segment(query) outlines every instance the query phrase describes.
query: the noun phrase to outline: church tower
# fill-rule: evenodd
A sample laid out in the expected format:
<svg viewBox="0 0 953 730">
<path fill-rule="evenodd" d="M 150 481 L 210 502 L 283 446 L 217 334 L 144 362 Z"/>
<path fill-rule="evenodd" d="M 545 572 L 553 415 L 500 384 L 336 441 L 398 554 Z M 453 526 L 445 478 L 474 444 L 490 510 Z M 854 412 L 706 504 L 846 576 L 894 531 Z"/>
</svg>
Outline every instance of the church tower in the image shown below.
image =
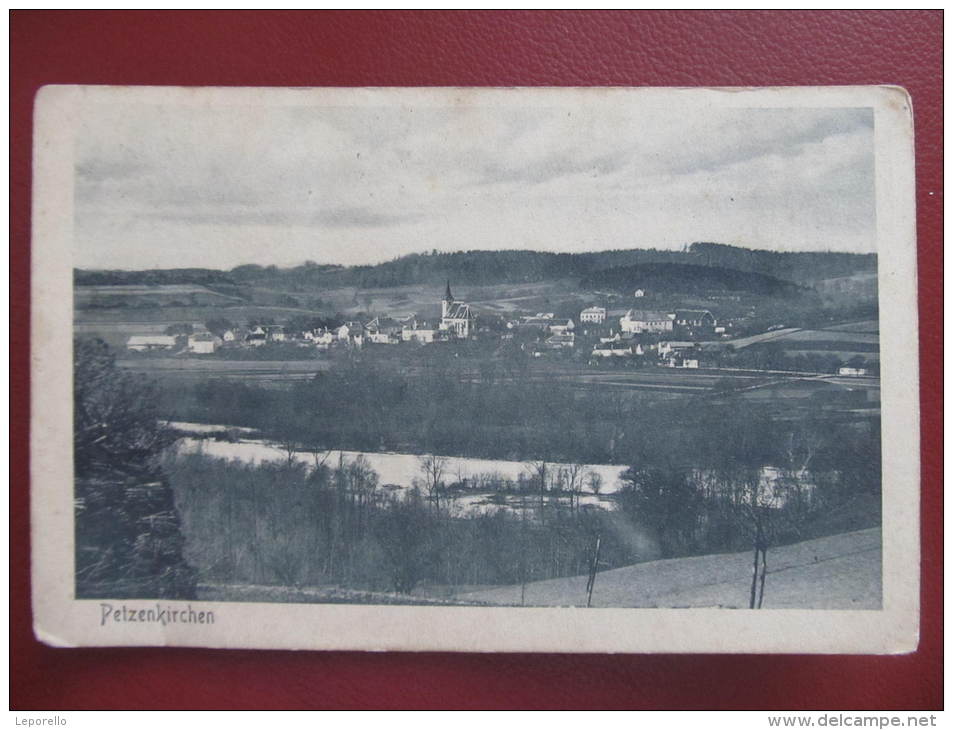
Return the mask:
<svg viewBox="0 0 953 730">
<path fill-rule="evenodd" d="M 452 293 L 450 288 L 449 279 L 447 281 L 445 294 L 442 303 L 442 319 L 447 317 L 450 306 L 454 301 Z"/>
</svg>

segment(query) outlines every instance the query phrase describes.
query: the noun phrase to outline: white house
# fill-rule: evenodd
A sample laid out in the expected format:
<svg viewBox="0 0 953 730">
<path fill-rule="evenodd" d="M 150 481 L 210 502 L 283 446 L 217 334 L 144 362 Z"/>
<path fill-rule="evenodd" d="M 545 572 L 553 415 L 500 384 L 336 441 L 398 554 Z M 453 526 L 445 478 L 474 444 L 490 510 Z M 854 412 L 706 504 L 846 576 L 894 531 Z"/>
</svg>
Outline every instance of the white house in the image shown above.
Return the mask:
<svg viewBox="0 0 953 730">
<path fill-rule="evenodd" d="M 335 337 L 334 333 L 327 329 L 315 329 L 304 333 L 304 338 L 319 349 L 328 349 L 334 341 Z"/>
<path fill-rule="evenodd" d="M 595 345 L 591 354 L 591 358 L 625 358 L 630 357 L 634 354 L 643 354 L 640 352 L 634 353 L 632 347 L 626 343 L 622 343 L 617 341 L 606 342 Z"/>
<path fill-rule="evenodd" d="M 222 343 L 222 339 L 208 332 L 192 334 L 188 338 L 188 351 L 197 354 L 213 354 Z"/>
<path fill-rule="evenodd" d="M 396 344 L 400 342 L 400 337 L 386 332 L 376 331 L 368 331 L 365 336 L 368 343 L 373 344 Z"/>
<path fill-rule="evenodd" d="M 645 296 L 645 290 L 640 288 L 641 289 L 636 289 L 632 295 L 636 298 L 641 298 Z"/>
<path fill-rule="evenodd" d="M 266 344 L 267 340 L 267 336 L 264 329 L 257 325 L 256 327 L 252 328 L 245 337 L 245 342 L 247 345 L 257 347 Z"/>
<path fill-rule="evenodd" d="M 267 337 L 268 341 L 275 342 L 281 342 L 285 341 L 286 337 L 283 326 L 278 325 L 270 325 L 264 327 L 264 331 Z"/>
<path fill-rule="evenodd" d="M 605 307 L 590 307 L 581 311 L 579 318 L 580 318 L 580 322 L 602 324 L 606 319 L 607 313 Z"/>
<path fill-rule="evenodd" d="M 401 332 L 401 339 L 405 342 L 415 342 L 423 344 L 430 344 L 441 338 L 441 331 L 428 326 L 425 322 L 418 323 L 415 319 L 411 325 L 404 327 Z"/>
<path fill-rule="evenodd" d="M 357 321 L 347 321 L 336 330 L 336 335 L 338 340 L 353 346 L 362 347 L 364 340 L 364 328 L 362 323 Z"/>
<path fill-rule="evenodd" d="M 674 324 L 674 314 L 656 311 L 630 309 L 620 319 L 620 328 L 623 333 L 630 333 L 637 334 L 647 332 L 671 332 Z"/>
<path fill-rule="evenodd" d="M 686 358 L 672 357 L 667 361 L 666 366 L 672 368 L 678 368 L 695 369 L 699 368 L 699 360 L 694 358 Z"/>
<path fill-rule="evenodd" d="M 575 327 L 574 323 L 572 319 L 568 319 L 564 320 L 553 320 L 552 324 L 549 325 L 549 330 L 552 335 L 560 335 L 571 334 Z"/>
<path fill-rule="evenodd" d="M 158 350 L 168 350 L 173 349 L 176 345 L 176 337 L 169 335 L 135 335 L 130 337 L 127 343 L 127 349 L 138 352 Z"/>
</svg>

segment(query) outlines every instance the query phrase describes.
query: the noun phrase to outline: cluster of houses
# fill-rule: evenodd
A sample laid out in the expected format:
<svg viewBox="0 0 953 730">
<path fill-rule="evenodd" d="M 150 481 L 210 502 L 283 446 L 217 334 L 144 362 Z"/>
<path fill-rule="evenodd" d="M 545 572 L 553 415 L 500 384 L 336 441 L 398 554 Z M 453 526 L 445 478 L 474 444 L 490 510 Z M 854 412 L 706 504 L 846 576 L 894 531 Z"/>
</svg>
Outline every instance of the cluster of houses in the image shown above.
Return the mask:
<svg viewBox="0 0 953 730">
<path fill-rule="evenodd" d="M 720 361 L 725 346 L 726 330 L 709 310 L 677 309 L 670 311 L 634 309 L 610 311 L 600 305 L 581 309 L 576 319 L 559 317 L 551 312 L 540 312 L 508 321 L 498 336 L 505 340 L 518 339 L 521 348 L 540 358 L 547 351 L 567 351 L 580 353 L 593 366 L 611 363 L 619 365 L 650 361 L 670 368 L 697 368 Z M 477 334 L 476 316 L 469 304 L 455 299 L 448 283 L 441 302 L 440 317 L 425 320 L 415 315 L 399 318 L 381 315 L 368 321 L 350 320 L 335 326 L 300 331 L 276 324 L 264 324 L 232 328 L 211 332 L 203 325 L 181 328 L 189 333 L 134 335 L 127 340 L 127 349 L 140 352 L 163 351 L 170 353 L 213 354 L 221 348 L 253 348 L 282 343 L 321 350 L 407 343 L 427 344 L 471 339 Z M 841 376 L 865 376 L 868 370 L 852 362 L 838 369 Z M 485 325 L 479 332 L 491 331 Z"/>
<path fill-rule="evenodd" d="M 442 303 L 440 318 L 429 321 L 413 315 L 402 319 L 380 316 L 366 322 L 356 320 L 346 321 L 336 327 L 324 327 L 300 332 L 292 331 L 281 325 L 259 325 L 226 329 L 218 333 L 209 332 L 203 325 L 193 325 L 191 334 L 134 335 L 127 340 L 127 349 L 138 352 L 165 351 L 176 353 L 213 354 L 221 347 L 237 347 L 252 348 L 271 344 L 286 343 L 323 350 L 335 347 L 362 347 L 366 344 L 398 344 L 402 342 L 430 343 L 471 338 L 475 328 L 475 316 L 468 304 L 454 299 L 448 282 Z"/>
<path fill-rule="evenodd" d="M 630 309 L 610 323 L 606 308 L 595 306 L 581 310 L 577 323 L 571 318 L 561 318 L 545 311 L 508 321 L 502 336 L 506 340 L 516 336 L 533 341 L 530 347 L 536 357 L 545 351 L 574 350 L 578 347 L 592 348 L 588 359 L 593 364 L 607 360 L 620 362 L 626 359 L 655 355 L 659 361 L 671 367 L 698 368 L 699 341 L 712 338 L 724 332 L 709 311 L 680 309 L 670 312 Z M 414 315 L 400 319 L 382 315 L 365 322 L 357 320 L 346 321 L 335 327 L 325 327 L 295 332 L 281 325 L 258 325 L 225 329 L 214 333 L 194 324 L 189 334 L 136 335 L 129 338 L 127 348 L 134 351 L 167 351 L 174 353 L 213 354 L 220 348 L 255 348 L 270 344 L 285 343 L 322 350 L 340 347 L 361 348 L 367 345 L 392 345 L 411 342 L 422 344 L 469 339 L 475 334 L 476 317 L 469 304 L 455 299 L 448 283 L 441 304 L 440 317 L 432 320 L 421 319 Z"/>
<path fill-rule="evenodd" d="M 669 367 L 699 368 L 700 354 L 706 346 L 703 341 L 725 336 L 726 328 L 720 325 L 709 310 L 678 309 L 667 311 L 630 309 L 618 318 L 618 327 L 597 333 L 598 341 L 593 344 L 590 362 L 596 362 L 607 359 L 630 358 L 655 355 L 661 363 Z M 590 307 L 580 312 L 580 321 L 604 327 L 607 320 L 607 310 L 602 307 Z"/>
<path fill-rule="evenodd" d="M 594 364 L 606 360 L 620 361 L 624 359 L 656 355 L 662 364 L 672 367 L 699 368 L 699 353 L 706 346 L 699 341 L 715 339 L 725 334 L 725 327 L 719 325 L 709 310 L 678 309 L 671 312 L 630 309 L 616 319 L 610 320 L 606 307 L 594 306 L 583 309 L 578 316 L 579 326 L 571 319 L 559 319 L 552 313 L 539 313 L 518 318 L 507 323 L 507 329 L 517 332 L 533 329 L 540 331 L 545 336 L 535 354 L 541 355 L 541 350 L 560 350 L 580 346 L 591 347 L 589 361 Z"/>
</svg>

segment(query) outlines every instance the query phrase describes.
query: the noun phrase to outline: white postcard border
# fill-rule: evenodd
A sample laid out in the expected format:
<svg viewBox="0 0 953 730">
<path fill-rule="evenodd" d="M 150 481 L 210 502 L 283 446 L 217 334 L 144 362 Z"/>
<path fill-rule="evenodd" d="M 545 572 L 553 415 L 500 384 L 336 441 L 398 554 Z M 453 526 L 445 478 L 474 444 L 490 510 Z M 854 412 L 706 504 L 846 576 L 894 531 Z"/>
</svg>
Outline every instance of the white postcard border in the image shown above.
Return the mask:
<svg viewBox="0 0 953 730">
<path fill-rule="evenodd" d="M 35 101 L 32 271 L 31 508 L 32 585 L 35 634 L 41 641 L 56 646 L 190 646 L 236 648 L 504 652 L 626 652 L 899 653 L 913 651 L 918 643 L 919 597 L 919 402 L 917 318 L 916 249 L 912 111 L 907 93 L 896 87 L 836 87 L 761 89 L 261 89 L 51 86 L 42 88 Z M 880 611 L 445 607 L 73 599 L 72 322 L 73 129 L 80 103 L 91 98 L 105 102 L 209 104 L 324 104 L 347 105 L 479 103 L 486 105 L 659 104 L 705 107 L 872 107 L 875 111 L 876 184 L 882 365 L 883 509 L 883 607 Z M 135 623 L 104 621 L 105 604 L 132 609 L 212 611 L 214 622 Z"/>
</svg>

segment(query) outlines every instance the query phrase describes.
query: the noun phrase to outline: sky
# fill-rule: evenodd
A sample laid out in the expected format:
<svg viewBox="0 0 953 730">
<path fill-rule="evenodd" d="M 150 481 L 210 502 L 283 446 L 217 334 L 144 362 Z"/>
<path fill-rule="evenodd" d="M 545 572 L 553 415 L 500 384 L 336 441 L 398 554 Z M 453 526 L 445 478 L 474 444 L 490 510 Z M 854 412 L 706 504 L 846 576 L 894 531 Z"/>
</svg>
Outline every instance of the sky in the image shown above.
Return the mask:
<svg viewBox="0 0 953 730">
<path fill-rule="evenodd" d="M 588 105 L 489 108 L 478 104 L 414 107 L 225 106 L 89 103 L 82 111 L 75 140 L 74 258 L 77 268 L 227 268 L 246 263 L 286 266 L 304 263 L 368 264 L 427 250 L 518 249 L 577 252 L 625 248 L 677 249 L 698 240 L 773 250 L 875 251 L 873 112 L 869 109 L 705 109 Z"/>
</svg>

